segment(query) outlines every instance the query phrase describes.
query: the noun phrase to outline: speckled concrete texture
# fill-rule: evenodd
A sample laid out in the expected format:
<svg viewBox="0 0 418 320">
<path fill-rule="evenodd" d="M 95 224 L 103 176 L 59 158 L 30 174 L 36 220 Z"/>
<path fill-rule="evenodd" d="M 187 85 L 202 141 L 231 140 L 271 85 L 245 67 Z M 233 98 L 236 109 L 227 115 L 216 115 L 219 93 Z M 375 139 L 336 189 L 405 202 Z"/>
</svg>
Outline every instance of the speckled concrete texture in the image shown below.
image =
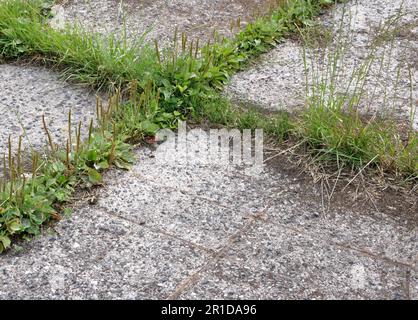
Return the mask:
<svg viewBox="0 0 418 320">
<path fill-rule="evenodd" d="M 328 64 L 326 56 L 335 51 L 335 43 L 340 39 L 344 39 L 338 49 L 346 51 L 339 59 L 339 65 L 335 83 L 339 93 L 344 93 L 348 87 L 354 88 L 354 83 L 349 87 L 350 78 L 354 71 L 358 71 L 362 64 L 373 55 L 374 59 L 365 83 L 363 96 L 358 108 L 362 113 L 370 115 L 376 114 L 395 118 L 406 124 L 411 120 L 411 111 L 416 110 L 418 103 L 418 54 L 418 8 L 414 0 L 398 1 L 380 0 L 354 0 L 344 4 L 340 4 L 318 19 L 319 30 L 334 37 L 334 45 L 319 41 L 314 47 L 308 45 L 304 51 L 302 41 L 294 39 L 280 44 L 272 51 L 263 56 L 253 67 L 234 76 L 227 90 L 228 95 L 238 102 L 270 110 L 285 109 L 291 111 L 300 111 L 306 103 L 306 81 L 309 89 L 314 84 L 312 78 L 325 78 L 325 69 Z M 418 111 L 413 118 L 413 124 L 418 130 Z M 306 56 L 307 66 L 307 74 L 304 65 L 304 52 Z M 320 33 L 316 31 L 316 37 L 319 38 Z M 317 73 L 321 76 L 312 76 Z"/>
<path fill-rule="evenodd" d="M 285 169 L 285 164 L 265 166 L 262 172 L 255 173 L 244 166 L 210 163 L 161 161 L 154 147 L 136 149 L 137 161 L 131 171 L 111 170 L 104 175 L 104 186 L 76 196 L 72 215 L 44 229 L 40 236 L 27 242 L 22 240 L 0 257 L 0 299 L 418 299 L 418 225 L 400 215 L 391 215 L 369 208 L 361 210 L 342 203 L 327 210 L 320 187 Z M 152 28 L 148 37 L 168 41 L 176 27 L 197 37 L 208 38 L 215 26 L 228 36 L 229 20 L 242 16 L 245 22 L 254 8 L 262 9 L 269 1 L 215 1 L 201 0 L 179 1 L 98 1 L 62 0 L 61 18 L 70 23 L 78 21 L 87 27 L 104 34 L 119 32 L 125 17 L 129 38 L 134 39 L 148 28 Z M 39 67 L 3 64 L 0 69 L 0 154 L 6 150 L 7 138 L 12 133 L 15 143 L 18 136 L 26 132 L 25 146 L 45 147 L 41 118 L 44 113 L 50 130 L 56 142 L 66 138 L 68 110 L 72 108 L 74 124 L 82 119 L 86 124 L 94 115 L 95 95 L 86 90 L 61 81 L 56 73 Z M 259 64 L 235 76 L 227 91 L 237 100 L 270 109 L 286 106 L 290 111 L 303 104 L 303 64 L 300 59 L 301 45 L 290 39 L 262 58 Z M 353 18 L 350 23 L 354 45 L 348 51 L 347 71 L 367 55 L 366 40 L 382 18 L 387 20 L 395 11 L 399 1 L 377 0 L 359 0 L 347 4 Z M 405 62 L 410 64 L 413 81 L 417 80 L 417 30 L 413 23 L 417 21 L 415 0 L 406 0 L 407 15 L 402 16 L 403 32 L 397 32 L 392 52 L 393 60 L 382 72 L 392 80 L 397 66 Z M 383 96 L 383 80 L 376 76 L 369 81 L 377 93 L 370 110 L 374 112 Z M 409 97 L 406 73 L 399 71 L 399 88 L 394 93 L 404 102 Z M 342 9 L 340 5 L 322 18 L 328 28 L 335 25 Z M 407 113 L 406 103 L 394 106 L 397 115 L 404 121 Z M 384 41 L 377 51 L 378 55 L 387 47 Z M 380 74 L 374 68 L 372 74 Z"/>
<path fill-rule="evenodd" d="M 7 151 L 7 140 L 11 134 L 14 147 L 16 147 L 20 135 L 24 136 L 24 148 L 34 147 L 38 152 L 47 146 L 47 139 L 42 122 L 42 115 L 44 115 L 48 128 L 55 143 L 64 145 L 68 134 L 68 114 L 71 109 L 74 129 L 81 120 L 87 127 L 91 119 L 95 119 L 95 95 L 85 89 L 72 85 L 60 80 L 58 74 L 41 67 L 4 64 L 0 66 L 0 155 Z"/>
<path fill-rule="evenodd" d="M 275 300 L 292 299 L 369 299 L 373 298 L 388 299 L 407 299 L 405 287 L 405 268 L 393 265 L 362 255 L 357 252 L 347 250 L 334 246 L 315 237 L 311 237 L 293 230 L 279 227 L 272 223 L 256 223 L 245 235 L 241 236 L 231 248 L 225 252 L 224 259 L 218 262 L 214 268 L 206 271 L 196 285 L 179 297 L 183 299 L 204 299 L 208 294 L 215 299 L 271 299 Z"/>
<path fill-rule="evenodd" d="M 411 291 L 410 292 L 412 301 L 413 300 L 418 300 L 418 270 L 414 270 L 416 271 L 412 271 L 412 272 L 409 279 L 411 287 Z"/>
<path fill-rule="evenodd" d="M 86 207 L 75 210 L 73 217 L 58 224 L 53 231 L 25 245 L 22 252 L 9 254 L 1 257 L 0 278 L 0 299 L 135 299 L 164 298 L 186 277 L 201 267 L 205 260 L 205 252 L 192 246 L 184 246 L 183 242 L 143 228 L 138 224 L 110 216 L 99 209 Z"/>
<path fill-rule="evenodd" d="M 266 12 L 273 1 L 269 0 L 190 0 L 186 1 L 180 0 L 78 0 L 66 0 L 56 11 L 60 15 L 55 25 L 60 21 L 71 24 L 78 23 L 89 29 L 104 34 L 120 33 L 125 23 L 128 38 L 132 40 L 139 39 L 147 32 L 147 39 L 157 39 L 163 43 L 169 42 L 173 37 L 176 27 L 180 33 L 184 32 L 191 38 L 199 39 L 204 41 L 211 38 L 215 29 L 223 36 L 231 36 L 231 23 L 240 17 L 243 25 L 252 18 L 254 14 Z"/>
<path fill-rule="evenodd" d="M 402 219 L 395 219 L 376 212 L 367 214 L 355 212 L 347 208 L 323 213 L 320 194 L 314 185 L 310 191 L 292 176 L 268 167 L 258 176 L 250 175 L 241 167 L 235 166 L 164 164 L 157 161 L 155 151 L 142 147 L 137 152 L 137 162 L 131 172 L 111 171 L 105 175 L 106 186 L 97 190 L 91 195 L 96 201 L 82 199 L 75 206 L 73 216 L 60 222 L 37 239 L 28 243 L 20 243 L 20 250 L 15 249 L 0 257 L 0 298 L 111 299 L 346 299 L 408 299 L 416 297 L 416 276 L 418 244 L 418 230 L 416 226 L 406 225 Z"/>
</svg>

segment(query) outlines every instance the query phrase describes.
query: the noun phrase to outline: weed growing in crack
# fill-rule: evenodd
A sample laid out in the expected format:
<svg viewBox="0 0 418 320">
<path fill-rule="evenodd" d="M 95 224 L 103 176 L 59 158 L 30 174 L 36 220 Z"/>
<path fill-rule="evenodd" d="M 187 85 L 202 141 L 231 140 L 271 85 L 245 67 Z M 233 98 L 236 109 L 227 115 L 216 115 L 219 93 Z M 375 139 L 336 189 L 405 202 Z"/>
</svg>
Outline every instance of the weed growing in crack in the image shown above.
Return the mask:
<svg viewBox="0 0 418 320">
<path fill-rule="evenodd" d="M 411 100 L 410 125 L 402 133 L 396 121 L 386 117 L 381 117 L 376 112 L 367 116 L 360 114 L 360 107 L 367 108 L 370 103 L 376 103 L 376 85 L 370 96 L 366 97 L 366 87 L 372 68 L 377 69 L 378 79 L 384 84 L 383 99 L 379 106 L 379 114 L 391 115 L 394 111 L 395 95 L 389 98 L 389 91 L 397 92 L 401 65 L 396 71 L 397 74 L 393 90 L 389 89 L 388 80 L 385 80 L 383 70 L 388 70 L 391 62 L 393 45 L 392 37 L 388 52 L 379 50 L 379 41 L 394 34 L 401 13 L 400 12 L 385 25 L 382 25 L 375 39 L 369 39 L 368 51 L 363 61 L 347 73 L 345 69 L 348 64 L 347 58 L 347 51 L 352 43 L 352 39 L 346 35 L 343 26 L 345 22 L 351 25 L 346 16 L 342 17 L 337 32 L 324 49 L 312 48 L 308 32 L 301 32 L 305 44 L 303 52 L 307 89 L 307 106 L 298 118 L 295 128 L 295 135 L 303 141 L 316 160 L 331 163 L 337 163 L 339 167 L 348 166 L 363 170 L 366 167 L 376 167 L 382 172 L 391 172 L 403 177 L 407 181 L 413 181 L 418 179 L 418 134 L 412 127 L 415 109 L 412 96 L 412 76 L 408 77 L 411 84 Z"/>
</svg>

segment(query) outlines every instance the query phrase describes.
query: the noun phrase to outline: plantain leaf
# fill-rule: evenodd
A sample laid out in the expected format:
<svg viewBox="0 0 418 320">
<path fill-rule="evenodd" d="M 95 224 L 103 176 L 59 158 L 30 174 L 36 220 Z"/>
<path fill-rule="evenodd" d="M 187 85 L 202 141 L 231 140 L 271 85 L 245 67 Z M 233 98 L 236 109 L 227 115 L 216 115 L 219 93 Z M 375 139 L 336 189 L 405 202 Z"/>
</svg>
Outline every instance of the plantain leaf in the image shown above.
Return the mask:
<svg viewBox="0 0 418 320">
<path fill-rule="evenodd" d="M 101 175 L 97 170 L 90 168 L 88 170 L 88 179 L 90 183 L 94 185 L 98 185 L 102 183 L 102 179 L 103 180 Z"/>
</svg>

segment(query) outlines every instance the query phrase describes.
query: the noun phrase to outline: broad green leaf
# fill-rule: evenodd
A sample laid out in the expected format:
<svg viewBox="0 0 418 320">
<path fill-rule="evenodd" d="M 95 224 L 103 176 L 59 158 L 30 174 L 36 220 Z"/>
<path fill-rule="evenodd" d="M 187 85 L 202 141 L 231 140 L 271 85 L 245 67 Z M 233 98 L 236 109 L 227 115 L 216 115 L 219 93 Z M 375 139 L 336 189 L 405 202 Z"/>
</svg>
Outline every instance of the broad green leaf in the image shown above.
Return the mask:
<svg viewBox="0 0 418 320">
<path fill-rule="evenodd" d="M 23 227 L 20 221 L 20 220 L 15 219 L 17 220 L 13 220 L 7 224 L 8 229 L 9 229 L 12 234 L 16 232 L 20 231 L 24 228 L 21 227 Z"/>
<path fill-rule="evenodd" d="M 89 182 L 93 184 L 93 185 L 97 185 L 102 183 L 102 177 L 100 173 L 97 170 L 90 168 L 88 170 L 88 176 Z"/>
<path fill-rule="evenodd" d="M 148 120 L 145 120 L 140 123 L 140 129 L 146 133 L 149 134 L 155 134 L 160 128 L 158 124 L 152 123 L 152 122 Z"/>
<path fill-rule="evenodd" d="M 59 202 L 63 202 L 68 200 L 68 194 L 67 192 L 63 190 L 60 190 L 55 193 L 56 197 L 56 198 Z"/>
<path fill-rule="evenodd" d="M 45 222 L 46 218 L 44 213 L 39 211 L 37 211 L 30 215 L 31 220 L 37 225 L 40 225 Z"/>
<path fill-rule="evenodd" d="M 26 218 L 23 218 L 21 221 L 22 226 L 26 229 L 30 228 L 31 224 L 30 220 Z"/>
<path fill-rule="evenodd" d="M 104 170 L 109 168 L 109 165 L 107 161 L 101 161 L 101 162 L 94 164 L 95 169 L 98 170 Z"/>
<path fill-rule="evenodd" d="M 52 167 L 53 171 L 58 172 L 63 172 L 65 169 L 66 168 L 64 163 L 60 162 L 54 162 L 52 165 Z"/>
<path fill-rule="evenodd" d="M 9 237 L 5 236 L 0 236 L 0 253 L 9 247 L 10 247 L 11 243 L 11 241 Z"/>
<path fill-rule="evenodd" d="M 132 168 L 131 164 L 125 161 L 118 159 L 117 158 L 114 162 L 114 164 L 117 168 L 126 170 L 130 170 Z"/>
<path fill-rule="evenodd" d="M 97 154 L 97 150 L 92 149 L 92 150 L 89 151 L 87 155 L 87 159 L 90 161 L 96 161 L 98 156 Z"/>
</svg>

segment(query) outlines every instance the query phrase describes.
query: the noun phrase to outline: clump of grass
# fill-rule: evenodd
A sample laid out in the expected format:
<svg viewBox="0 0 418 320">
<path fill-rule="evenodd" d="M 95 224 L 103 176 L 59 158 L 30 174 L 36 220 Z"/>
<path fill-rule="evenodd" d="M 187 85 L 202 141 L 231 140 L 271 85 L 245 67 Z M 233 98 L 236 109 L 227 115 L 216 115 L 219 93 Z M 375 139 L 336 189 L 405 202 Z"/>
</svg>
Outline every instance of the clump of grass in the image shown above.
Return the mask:
<svg viewBox="0 0 418 320">
<path fill-rule="evenodd" d="M 37 0 L 32 1 L 18 0 L 5 0 L 0 5 L 0 57 L 6 60 L 21 58 L 30 58 L 34 57 L 39 61 L 59 69 L 65 79 L 100 89 L 108 89 L 113 92 L 118 88 L 127 88 L 132 80 L 137 79 L 144 86 L 149 78 L 154 76 L 159 66 L 156 62 L 156 55 L 154 50 L 142 42 L 143 38 L 134 43 L 126 41 L 126 36 L 119 40 L 114 36 L 105 37 L 85 31 L 79 26 L 67 27 L 63 30 L 55 30 L 48 25 L 47 17 L 44 16 L 45 2 Z"/>
<path fill-rule="evenodd" d="M 302 35 L 305 45 L 303 53 L 307 87 L 306 91 L 307 105 L 296 121 L 294 134 L 297 138 L 305 142 L 307 148 L 318 160 L 359 169 L 366 167 L 376 167 L 383 173 L 391 173 L 413 181 L 418 179 L 418 150 L 417 145 L 418 133 L 414 130 L 412 125 L 414 108 L 411 102 L 411 125 L 402 132 L 394 119 L 372 116 L 367 117 L 360 114 L 359 106 L 367 104 L 364 98 L 365 86 L 373 63 L 380 63 L 379 71 L 382 71 L 385 61 L 384 55 L 377 59 L 376 51 L 379 44 L 373 39 L 370 44 L 370 51 L 362 63 L 352 70 L 348 76 L 341 73 L 342 66 L 346 63 L 346 50 L 351 46 L 350 39 L 345 37 L 342 28 L 345 16 L 342 16 L 340 28 L 336 31 L 336 39 L 330 38 L 326 48 L 318 53 L 311 48 L 310 32 L 303 32 Z M 383 25 L 380 32 L 387 35 L 397 20 L 398 16 L 394 16 L 389 25 Z M 384 105 L 379 107 L 383 111 L 388 111 L 387 87 L 385 89 Z"/>
<path fill-rule="evenodd" d="M 203 104 L 195 109 L 192 118 L 199 122 L 207 121 L 211 124 L 216 124 L 224 126 L 228 128 L 249 129 L 253 130 L 262 128 L 266 134 L 280 142 L 282 142 L 288 139 L 294 127 L 293 121 L 287 112 L 280 112 L 270 115 L 263 114 L 252 108 L 241 108 L 232 104 L 227 98 L 219 96 L 215 93 L 209 98 L 207 98 Z"/>
<path fill-rule="evenodd" d="M 417 146 L 418 134 L 412 131 L 407 139 L 403 140 L 394 122 L 382 120 L 367 120 L 356 111 L 348 112 L 342 109 L 322 104 L 311 103 L 302 114 L 296 126 L 299 138 L 306 142 L 308 149 L 316 154 L 321 161 L 336 163 L 342 166 L 346 165 L 357 168 L 361 168 L 365 166 L 378 167 L 381 171 L 398 173 L 408 179 L 418 179 L 418 150 Z"/>
<path fill-rule="evenodd" d="M 198 80 L 208 86 L 221 87 L 228 79 L 230 74 L 242 67 L 245 61 L 271 48 L 287 32 L 294 30 L 295 25 L 304 25 L 318 12 L 321 0 L 298 0 L 288 1 L 273 11 L 271 17 L 260 17 L 253 23 L 249 24 L 233 39 L 219 39 L 210 45 L 204 45 L 185 41 L 180 53 L 175 40 L 175 50 L 164 54 L 162 60 L 162 53 L 140 40 L 135 43 L 128 42 L 125 34 L 120 40 L 113 36 L 105 38 L 97 34 L 91 34 L 78 27 L 68 27 L 63 30 L 54 30 L 46 22 L 44 1 L 36 0 L 30 2 L 23 0 L 4 0 L 0 6 L 0 56 L 4 59 L 15 59 L 19 57 L 36 57 L 42 61 L 61 69 L 64 77 L 81 83 L 100 88 L 127 88 L 132 80 L 140 81 L 138 88 L 143 88 L 150 78 L 155 80 L 159 86 L 164 85 L 159 77 L 169 81 L 182 80 L 187 83 L 188 79 L 178 79 L 178 72 L 182 77 L 185 69 L 202 71 Z M 191 58 L 197 58 L 198 53 L 202 57 L 190 66 Z M 181 57 L 177 58 L 178 53 Z"/>
</svg>

